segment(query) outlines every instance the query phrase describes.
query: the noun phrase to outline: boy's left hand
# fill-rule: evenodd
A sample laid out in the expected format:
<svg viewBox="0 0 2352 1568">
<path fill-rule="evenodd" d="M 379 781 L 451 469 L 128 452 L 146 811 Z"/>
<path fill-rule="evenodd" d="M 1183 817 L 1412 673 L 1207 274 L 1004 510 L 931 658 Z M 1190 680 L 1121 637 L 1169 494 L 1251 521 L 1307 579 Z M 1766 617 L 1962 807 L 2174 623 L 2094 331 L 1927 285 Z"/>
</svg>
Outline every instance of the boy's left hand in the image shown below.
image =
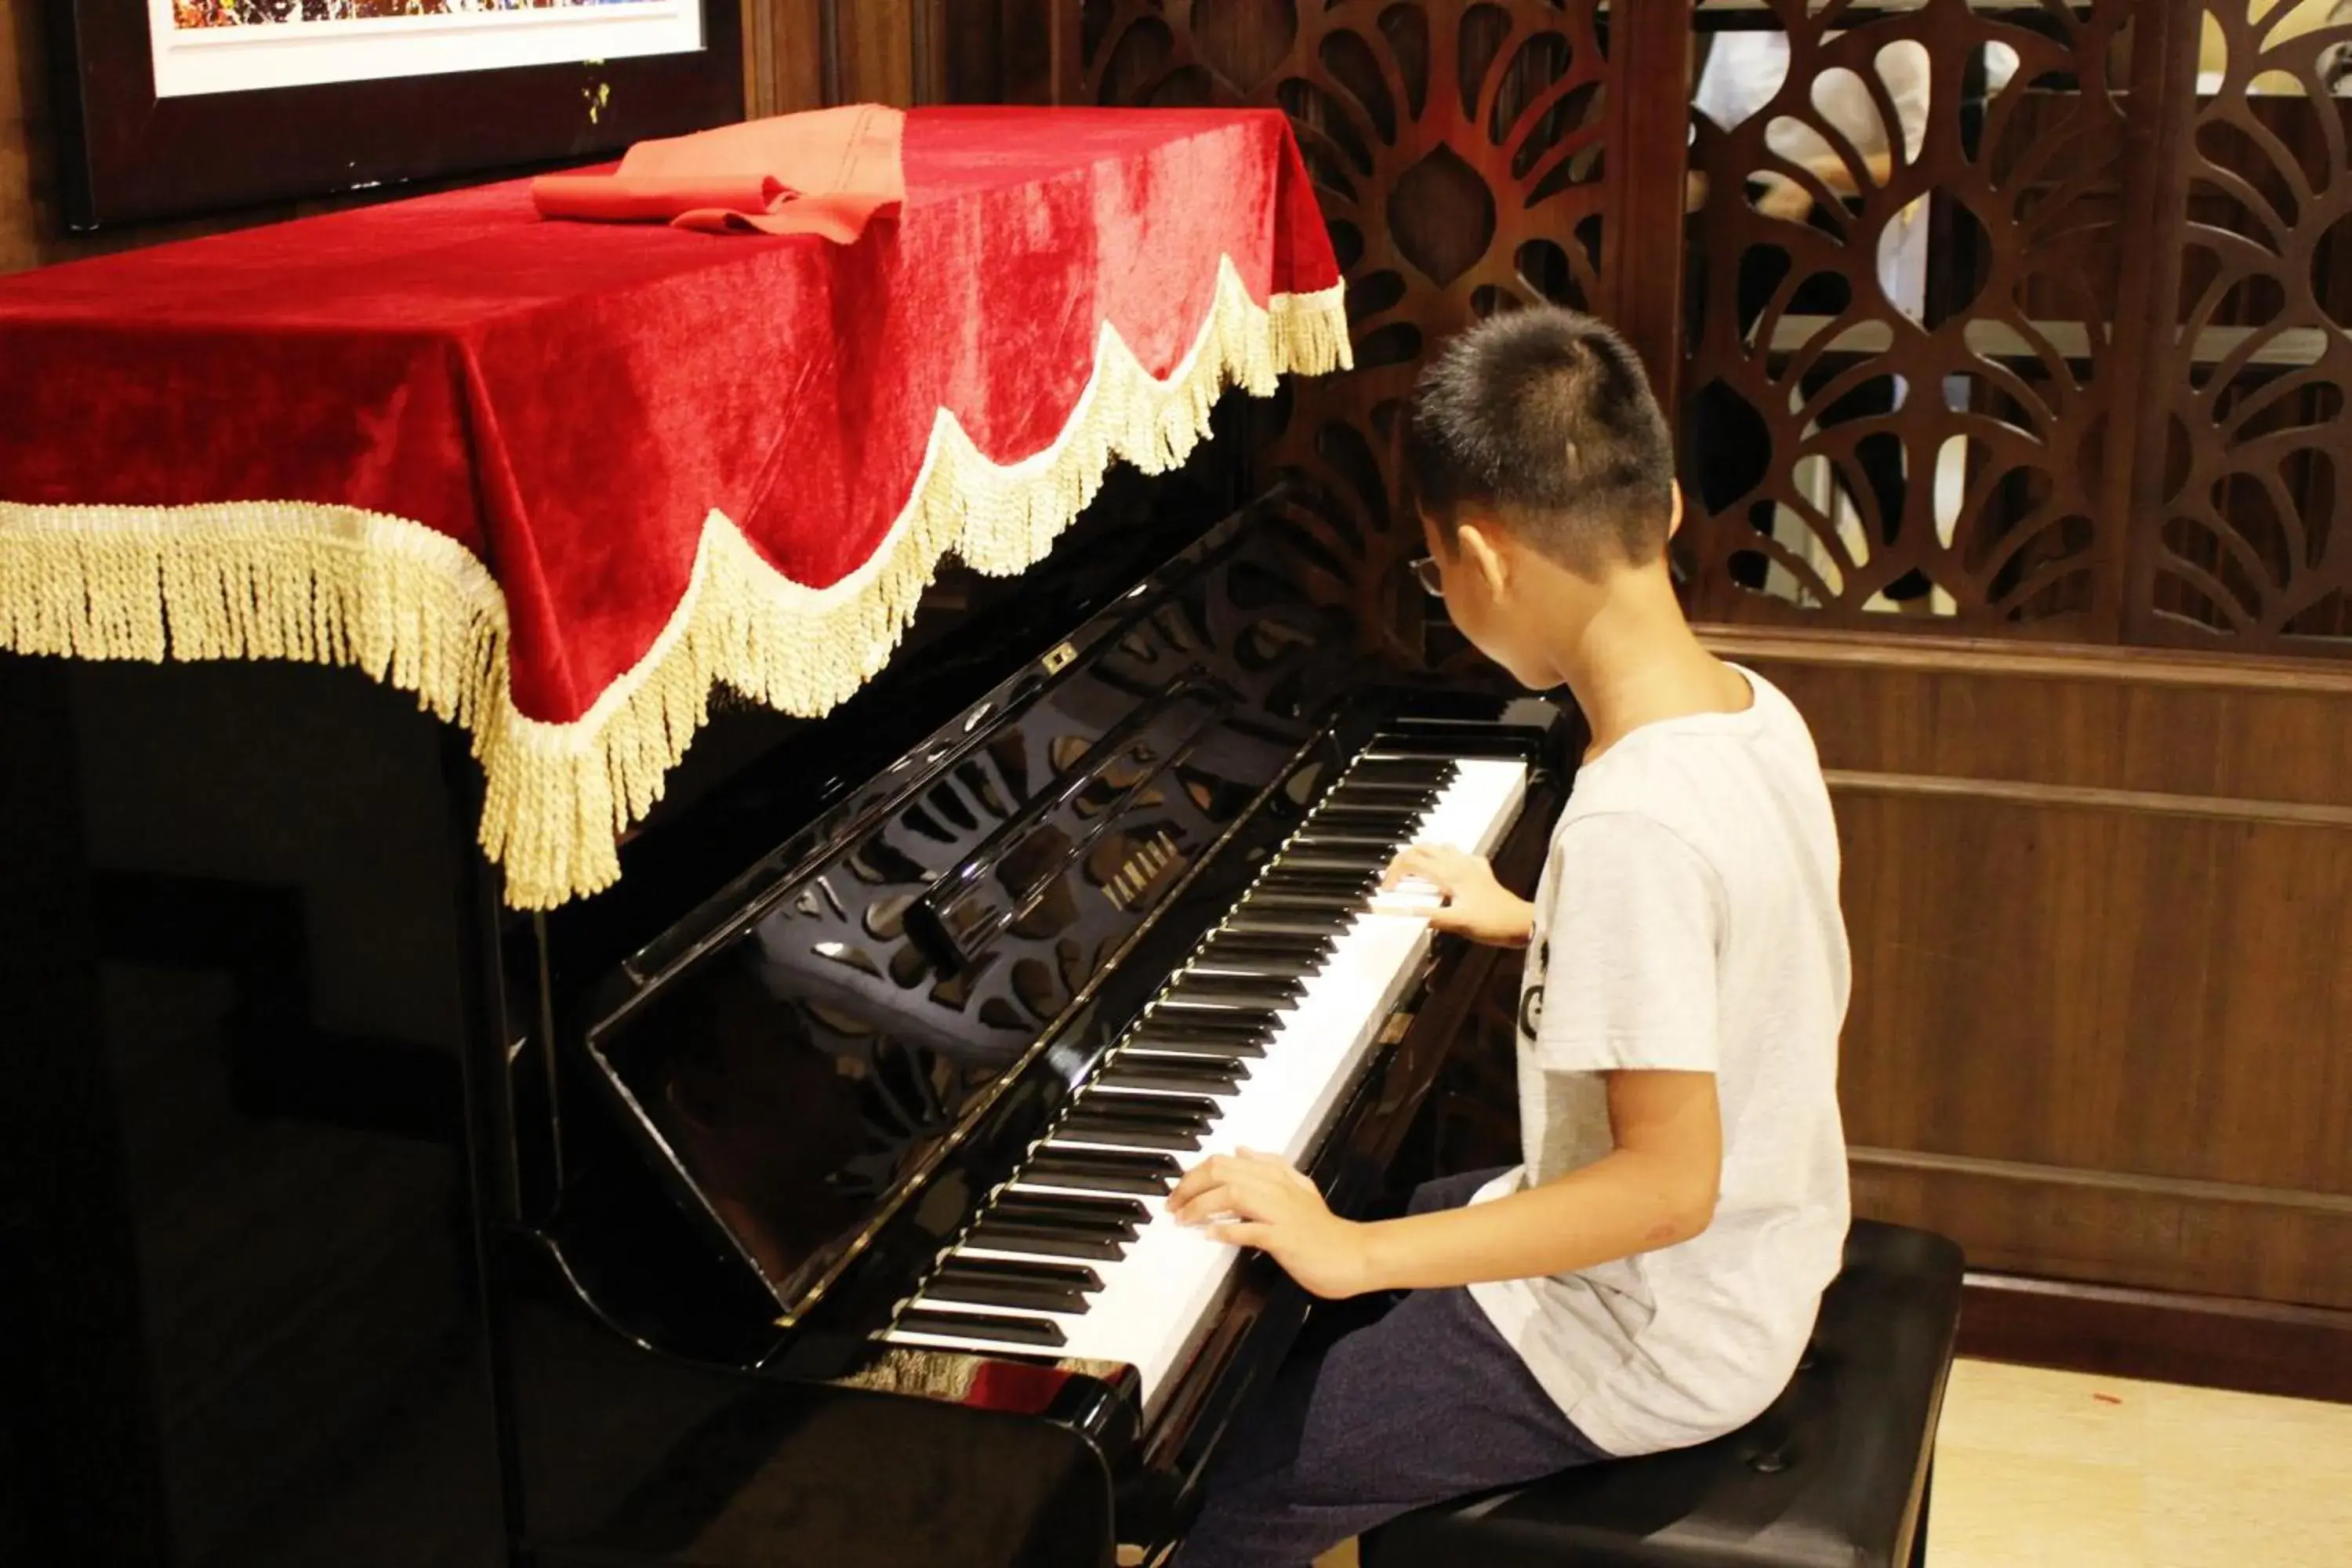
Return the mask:
<svg viewBox="0 0 2352 1568">
<path fill-rule="evenodd" d="M 1213 1156 L 1187 1173 L 1169 1197 L 1170 1207 L 1181 1222 L 1202 1226 L 1212 1236 L 1235 1245 L 1254 1246 L 1272 1256 L 1298 1283 L 1317 1297 L 1337 1299 L 1358 1294 L 1367 1287 L 1363 1226 L 1333 1215 L 1312 1181 L 1286 1162 L 1271 1155 L 1243 1150 L 1234 1154 Z"/>
</svg>

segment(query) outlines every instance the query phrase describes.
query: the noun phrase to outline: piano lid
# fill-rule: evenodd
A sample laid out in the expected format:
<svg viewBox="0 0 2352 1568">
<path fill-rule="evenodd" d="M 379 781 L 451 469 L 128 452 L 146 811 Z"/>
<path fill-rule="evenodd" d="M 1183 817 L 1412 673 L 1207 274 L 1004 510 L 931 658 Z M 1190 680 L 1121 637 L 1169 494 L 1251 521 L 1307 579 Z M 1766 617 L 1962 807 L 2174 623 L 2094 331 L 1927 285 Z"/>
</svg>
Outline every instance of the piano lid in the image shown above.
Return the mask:
<svg viewBox="0 0 2352 1568">
<path fill-rule="evenodd" d="M 1350 686 L 1353 650 L 1330 612 L 1309 605 L 1274 566 L 1244 518 L 1220 528 L 948 725 L 737 888 L 626 966 L 585 1036 L 589 1055 L 636 1140 L 687 1212 L 760 1280 L 788 1322 L 814 1302 L 883 1221 L 909 1201 L 971 1206 L 979 1194 L 923 1193 L 923 1180 L 1211 851 L 1286 773 Z"/>
</svg>

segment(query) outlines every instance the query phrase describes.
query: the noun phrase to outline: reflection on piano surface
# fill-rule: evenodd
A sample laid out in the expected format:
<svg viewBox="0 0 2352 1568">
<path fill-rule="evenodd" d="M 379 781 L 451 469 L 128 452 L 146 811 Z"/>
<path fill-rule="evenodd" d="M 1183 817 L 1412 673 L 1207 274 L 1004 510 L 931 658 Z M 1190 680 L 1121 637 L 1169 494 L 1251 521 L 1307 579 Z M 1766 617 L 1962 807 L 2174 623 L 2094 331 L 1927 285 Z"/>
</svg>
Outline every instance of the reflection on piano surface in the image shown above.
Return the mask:
<svg viewBox="0 0 2352 1568">
<path fill-rule="evenodd" d="M 1105 1563 L 1118 1544 L 1149 1558 L 1180 1536 L 1193 1478 L 1304 1321 L 1305 1298 L 1268 1263 L 1170 1223 L 1160 1200 L 1190 1161 L 1236 1145 L 1286 1152 L 1346 1210 L 1369 1201 L 1491 958 L 1433 941 L 1422 921 L 1368 909 L 1380 870 L 1403 843 L 1439 838 L 1532 865 L 1563 786 L 1565 720 L 1545 701 L 1368 688 L 1344 623 L 1298 593 L 1247 513 L 1220 526 L 943 724 L 728 885 L 585 983 L 552 986 L 551 1175 L 499 1237 L 493 1290 L 525 1547 L 542 1563 Z"/>
</svg>

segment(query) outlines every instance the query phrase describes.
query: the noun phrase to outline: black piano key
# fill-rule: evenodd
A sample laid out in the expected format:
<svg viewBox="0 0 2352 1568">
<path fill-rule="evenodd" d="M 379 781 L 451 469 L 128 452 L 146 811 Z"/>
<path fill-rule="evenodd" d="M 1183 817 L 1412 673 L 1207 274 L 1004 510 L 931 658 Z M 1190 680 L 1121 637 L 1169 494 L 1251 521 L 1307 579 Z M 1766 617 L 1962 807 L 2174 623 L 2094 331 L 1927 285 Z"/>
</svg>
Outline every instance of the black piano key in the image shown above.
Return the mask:
<svg viewBox="0 0 2352 1568">
<path fill-rule="evenodd" d="M 1357 783 L 1409 783 L 1441 786 L 1458 775 L 1458 764 L 1450 759 L 1367 755 L 1347 773 L 1338 787 L 1345 787 Z"/>
<path fill-rule="evenodd" d="M 1258 976 L 1188 973 L 1172 984 L 1162 998 L 1163 1005 L 1221 1008 L 1286 1009 L 1306 992 L 1305 980 L 1296 976 Z"/>
<path fill-rule="evenodd" d="M 1140 1026 L 1186 1030 L 1192 1033 L 1262 1039 L 1273 1031 L 1271 1016 L 1256 1018 L 1244 1016 L 1243 1010 L 1229 1008 L 1171 1008 L 1157 1003 Z M 1270 1014 L 1272 1009 L 1258 1009 L 1255 1011 Z"/>
<path fill-rule="evenodd" d="M 1389 843 L 1409 843 L 1419 835 L 1423 817 L 1418 814 L 1397 816 L 1358 816 L 1353 814 L 1328 817 L 1319 816 L 1306 825 L 1295 842 L 1304 848 L 1319 840 L 1327 842 L 1336 837 Z"/>
<path fill-rule="evenodd" d="M 1215 1058 L 1237 1063 L 1265 1057 L 1268 1036 L 1234 1036 L 1170 1029 L 1166 1031 L 1148 1026 L 1129 1037 L 1125 1048 L 1200 1058 Z"/>
<path fill-rule="evenodd" d="M 1283 865 L 1318 869 L 1341 869 L 1352 872 L 1384 870 L 1392 856 L 1353 850 L 1344 853 L 1298 849 L 1285 855 Z"/>
<path fill-rule="evenodd" d="M 1304 963 L 1318 963 L 1329 957 L 1336 945 L 1328 936 L 1234 933 L 1229 931 L 1217 933 L 1201 949 L 1202 958 L 1271 960 L 1288 958 Z"/>
<path fill-rule="evenodd" d="M 1177 1024 L 1195 1023 L 1224 1026 L 1229 1033 L 1248 1030 L 1271 1031 L 1286 1004 L 1280 1006 L 1260 999 L 1243 1002 L 1216 1002 L 1192 999 L 1172 989 L 1154 1005 L 1153 1018 Z"/>
<path fill-rule="evenodd" d="M 958 1302 L 1068 1314 L 1083 1313 L 1087 1304 L 1084 1291 L 1068 1285 L 968 1274 L 950 1267 L 939 1271 L 922 1292 L 924 1300 Z M 995 1260 L 973 1259 L 977 1263 Z"/>
<path fill-rule="evenodd" d="M 1204 973 L 1196 967 L 1189 967 L 1173 980 L 1164 995 L 1171 998 L 1181 991 L 1207 989 L 1237 996 L 1252 997 L 1267 1005 L 1278 1005 L 1295 997 L 1305 986 L 1304 977 L 1295 974 L 1270 976 L 1246 976 Z"/>
<path fill-rule="evenodd" d="M 1086 1266 L 1045 1261 L 971 1258 L 952 1254 L 940 1266 L 941 1274 L 1012 1280 L 1066 1288 L 1084 1295 L 1101 1289 L 1103 1282 L 1098 1271 Z"/>
<path fill-rule="evenodd" d="M 1294 865 L 1286 861 L 1271 866 L 1255 885 L 1259 887 L 1282 886 L 1342 887 L 1351 886 L 1377 874 L 1377 868 L 1360 865 L 1343 868 L 1316 868 Z"/>
<path fill-rule="evenodd" d="M 1399 830 L 1417 824 L 1427 813 L 1415 807 L 1382 802 L 1362 801 L 1333 801 L 1320 806 L 1310 820 L 1319 827 L 1343 824 L 1364 828 L 1394 828 Z"/>
<path fill-rule="evenodd" d="M 1351 890 L 1345 892 L 1321 892 L 1278 889 L 1274 891 L 1255 890 L 1241 907 L 1243 913 L 1295 910 L 1340 912 L 1360 910 L 1368 902 L 1369 893 L 1363 890 Z"/>
<path fill-rule="evenodd" d="M 1013 1315 L 998 1316 L 916 1308 L 902 1313 L 896 1325 L 900 1331 L 950 1338 L 985 1340 L 1028 1346 L 1058 1347 L 1066 1342 L 1060 1326 L 1045 1319 Z"/>
<path fill-rule="evenodd" d="M 1040 1193 L 1010 1189 L 999 1194 L 990 1213 L 1010 1213 L 1014 1206 L 1041 1214 L 1065 1214 L 1083 1219 L 1108 1224 L 1140 1225 L 1151 1217 L 1148 1206 L 1131 1198 Z"/>
<path fill-rule="evenodd" d="M 1121 1149 L 1198 1151 L 1203 1135 L 1200 1131 L 1181 1131 L 1169 1126 L 1094 1121 L 1075 1115 L 1057 1129 L 1055 1136 L 1077 1142 L 1106 1144 Z"/>
<path fill-rule="evenodd" d="M 1055 1136 L 1074 1141 L 1105 1142 L 1114 1146 L 1178 1150 L 1193 1148 L 1213 1123 L 1208 1121 L 1188 1118 L 1153 1118 L 1127 1114 L 1097 1115 L 1074 1110 L 1056 1126 Z"/>
<path fill-rule="evenodd" d="M 1163 1110 L 1139 1108 L 1121 1101 L 1132 1100 L 1179 1102 L 1190 1097 L 1121 1095 L 1093 1090 L 1061 1121 L 1056 1135 L 1081 1140 L 1091 1139 L 1141 1147 L 1181 1149 L 1196 1147 L 1198 1141 L 1216 1121 L 1216 1101 L 1203 1101 L 1205 1109 L 1184 1108 Z"/>
<path fill-rule="evenodd" d="M 1171 1028 L 1182 1028 L 1197 1023 L 1210 1026 L 1209 1044 L 1220 1039 L 1263 1046 L 1282 1032 L 1290 1014 L 1269 1006 L 1246 1008 L 1236 1006 L 1179 1006 L 1163 1005 L 1152 1014 L 1152 1024 Z"/>
<path fill-rule="evenodd" d="M 1414 741 L 1401 742 L 1393 735 L 1376 736 L 1360 753 L 1342 779 L 1350 779 L 1370 773 L 1435 773 L 1441 776 L 1459 771 L 1460 758 L 1452 752 Z"/>
<path fill-rule="evenodd" d="M 1293 958 L 1276 960 L 1256 960 L 1203 955 L 1193 962 L 1192 973 L 1211 980 L 1230 978 L 1297 981 L 1303 990 L 1323 965 L 1320 961 L 1310 963 Z"/>
<path fill-rule="evenodd" d="M 1126 1240 L 1060 1226 L 1034 1225 L 983 1216 L 965 1237 L 963 1245 L 971 1248 L 1114 1261 L 1125 1255 Z"/>
<path fill-rule="evenodd" d="M 982 1216 L 985 1221 L 1023 1229 L 1124 1244 L 1134 1240 L 1139 1227 L 1138 1222 L 1101 1216 L 1034 1202 L 1025 1194 L 1007 1194 Z"/>
<path fill-rule="evenodd" d="M 1414 784 L 1395 784 L 1377 782 L 1351 782 L 1339 786 L 1324 798 L 1321 805 L 1347 803 L 1364 802 L 1425 811 L 1442 797 L 1444 789 Z"/>
<path fill-rule="evenodd" d="M 1245 909 L 1227 925 L 1227 930 L 1250 934 L 1266 932 L 1324 935 L 1335 935 L 1350 922 L 1345 919 L 1325 914 L 1299 910 L 1252 912 Z"/>
<path fill-rule="evenodd" d="M 1237 1091 L 1240 1082 L 1250 1075 L 1246 1065 L 1235 1059 L 1188 1055 L 1130 1054 L 1126 1048 L 1097 1075 L 1096 1081 L 1109 1088 L 1175 1090 L 1196 1089 L 1221 1095 Z"/>
<path fill-rule="evenodd" d="M 1158 1152 L 1059 1149 L 1049 1145 L 1034 1152 L 1023 1167 L 1023 1175 L 1030 1180 L 1059 1185 L 1070 1185 L 1117 1193 L 1165 1194 L 1180 1179 L 1183 1166 L 1171 1155 Z"/>
<path fill-rule="evenodd" d="M 1139 1227 L 1137 1222 L 1107 1218 L 1034 1203 L 1023 1194 L 1007 1194 L 990 1208 L 985 1220 L 1039 1232 L 1124 1244 L 1134 1240 Z"/>
<path fill-rule="evenodd" d="M 1210 979 L 1234 978 L 1296 981 L 1303 987 L 1325 966 L 1325 955 L 1305 958 L 1295 955 L 1237 956 L 1230 952 L 1215 953 L 1204 952 L 1193 959 L 1190 973 Z"/>
<path fill-rule="evenodd" d="M 1420 811 L 1428 798 L 1442 795 L 1443 792 L 1435 789 L 1396 791 L 1374 787 L 1359 789 L 1343 786 L 1322 797 L 1312 809 L 1316 816 L 1335 812 L 1413 815 Z"/>
<path fill-rule="evenodd" d="M 1285 894 L 1360 894 L 1378 882 L 1381 868 L 1366 866 L 1346 873 L 1279 871 L 1261 880 L 1251 890 L 1244 902 L 1266 896 Z"/>
<path fill-rule="evenodd" d="M 1298 880 L 1261 883 L 1233 911 L 1237 917 L 1251 909 L 1279 901 L 1362 900 L 1377 889 L 1378 878 L 1368 873 L 1345 884 L 1324 883 Z"/>
<path fill-rule="evenodd" d="M 1400 835 L 1349 832 L 1344 826 L 1323 831 L 1312 823 L 1290 842 L 1309 852 L 1365 851 L 1364 863 L 1370 863 L 1385 853 L 1391 853 L 1402 847 Z"/>
<path fill-rule="evenodd" d="M 1269 1026 L 1224 1024 L 1215 1013 L 1197 1010 L 1190 1012 L 1158 1012 L 1129 1035 L 1129 1043 L 1147 1048 L 1166 1049 L 1230 1057 L 1263 1055 L 1263 1047 L 1277 1031 Z"/>
<path fill-rule="evenodd" d="M 1275 1030 L 1269 1019 L 1243 1016 L 1232 1009 L 1158 1007 L 1138 1026 L 1139 1030 L 1152 1031 L 1170 1037 L 1251 1042 L 1270 1038 Z"/>
<path fill-rule="evenodd" d="M 1205 948 L 1213 951 L 1219 948 L 1238 946 L 1265 951 L 1291 950 L 1310 954 L 1326 954 L 1329 951 L 1332 938 L 1318 934 L 1255 934 L 1234 931 L 1229 924 L 1213 934 Z"/>
<path fill-rule="evenodd" d="M 1090 1089 L 1080 1095 L 1073 1110 L 1093 1115 L 1129 1116 L 1143 1120 L 1198 1120 L 1204 1124 L 1218 1116 L 1222 1109 L 1215 1100 L 1198 1096 L 1124 1093 Z"/>
</svg>

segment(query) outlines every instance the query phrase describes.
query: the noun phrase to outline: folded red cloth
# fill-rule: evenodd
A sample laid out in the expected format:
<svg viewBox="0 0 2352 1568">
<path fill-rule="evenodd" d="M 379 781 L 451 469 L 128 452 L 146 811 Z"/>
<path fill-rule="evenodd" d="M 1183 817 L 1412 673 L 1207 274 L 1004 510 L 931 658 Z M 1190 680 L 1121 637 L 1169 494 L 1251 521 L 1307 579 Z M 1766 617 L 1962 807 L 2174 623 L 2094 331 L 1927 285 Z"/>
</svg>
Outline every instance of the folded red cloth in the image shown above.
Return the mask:
<svg viewBox="0 0 2352 1568">
<path fill-rule="evenodd" d="M 614 221 L 659 221 L 707 232 L 814 233 L 841 244 L 858 238 L 874 212 L 905 199 L 901 151 L 904 114 L 883 105 L 858 105 L 767 119 L 633 146 L 614 174 L 541 176 L 531 184 L 533 201 L 542 217 Z"/>
</svg>

